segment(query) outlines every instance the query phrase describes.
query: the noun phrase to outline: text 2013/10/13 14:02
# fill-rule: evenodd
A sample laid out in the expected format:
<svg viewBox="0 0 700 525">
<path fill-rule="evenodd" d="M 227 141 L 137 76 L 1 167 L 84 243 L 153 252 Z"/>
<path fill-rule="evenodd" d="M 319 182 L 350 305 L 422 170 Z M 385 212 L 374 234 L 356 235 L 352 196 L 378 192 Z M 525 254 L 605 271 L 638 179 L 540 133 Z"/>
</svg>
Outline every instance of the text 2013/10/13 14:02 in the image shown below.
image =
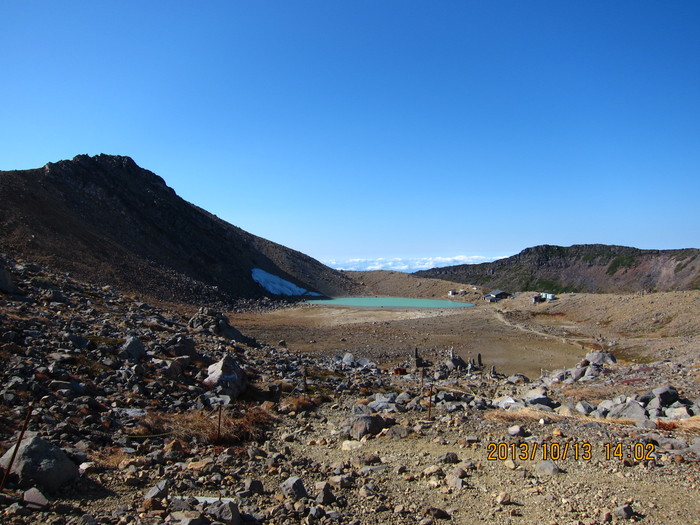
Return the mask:
<svg viewBox="0 0 700 525">
<path fill-rule="evenodd" d="M 487 460 L 493 461 L 516 460 L 550 460 L 554 461 L 569 459 L 587 461 L 594 460 L 594 447 L 589 443 L 568 442 L 560 443 L 556 442 L 546 443 L 492 443 L 487 443 Z M 615 443 L 603 443 L 602 448 L 602 457 L 607 460 L 617 459 L 621 460 L 628 459 L 638 461 L 651 460 L 656 459 L 656 446 L 651 443 L 635 443 L 631 444 Z"/>
</svg>

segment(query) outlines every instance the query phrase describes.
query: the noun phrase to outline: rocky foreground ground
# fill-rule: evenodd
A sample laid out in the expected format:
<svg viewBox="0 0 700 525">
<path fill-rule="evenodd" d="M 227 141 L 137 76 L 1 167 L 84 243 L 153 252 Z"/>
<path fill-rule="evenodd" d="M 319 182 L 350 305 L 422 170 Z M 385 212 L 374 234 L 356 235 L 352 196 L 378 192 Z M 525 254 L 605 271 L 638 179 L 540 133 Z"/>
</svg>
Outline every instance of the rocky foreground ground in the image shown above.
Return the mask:
<svg viewBox="0 0 700 525">
<path fill-rule="evenodd" d="M 329 523 L 514 523 L 589 524 L 615 522 L 700 523 L 700 502 L 698 498 L 700 439 L 697 354 L 687 347 L 681 360 L 665 354 L 639 363 L 615 359 L 615 344 L 600 344 L 566 366 L 536 378 L 515 373 L 503 374 L 472 356 L 434 355 L 385 364 L 359 351 L 330 355 L 301 353 L 283 341 L 253 340 L 230 324 L 233 317 L 205 307 L 195 311 L 149 303 L 16 261 L 6 261 L 0 280 L 0 428 L 4 491 L 0 499 L 2 523 L 141 523 L 146 524 Z M 529 316 L 500 310 L 504 320 L 531 332 Z M 28 412 L 28 430 L 17 449 L 10 474 L 4 478 Z"/>
</svg>

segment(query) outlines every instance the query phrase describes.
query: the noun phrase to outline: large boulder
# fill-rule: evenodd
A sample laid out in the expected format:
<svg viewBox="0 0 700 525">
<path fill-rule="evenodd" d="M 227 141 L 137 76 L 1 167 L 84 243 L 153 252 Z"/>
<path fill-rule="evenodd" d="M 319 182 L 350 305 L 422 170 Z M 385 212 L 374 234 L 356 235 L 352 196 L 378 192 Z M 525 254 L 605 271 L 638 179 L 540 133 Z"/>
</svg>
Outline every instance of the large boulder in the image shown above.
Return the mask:
<svg viewBox="0 0 700 525">
<path fill-rule="evenodd" d="M 163 345 L 167 353 L 172 356 L 177 357 L 186 356 L 192 358 L 197 358 L 199 355 L 196 349 L 195 342 L 190 338 L 180 335 L 176 335 Z"/>
<path fill-rule="evenodd" d="M 555 408 L 560 404 L 552 399 L 547 395 L 547 388 L 540 386 L 540 387 L 536 387 L 530 390 L 524 394 L 523 399 L 524 402 L 529 405 L 536 405 L 545 406 L 551 408 Z"/>
<path fill-rule="evenodd" d="M 20 486 L 38 486 L 49 492 L 55 492 L 79 477 L 79 469 L 60 448 L 37 436 L 30 436 L 20 443 L 15 460 L 12 466 L 11 473 L 19 477 Z M 0 460 L 0 464 L 5 471 L 8 467 L 15 447 L 12 446 Z"/>
<path fill-rule="evenodd" d="M 656 388 L 652 390 L 652 394 L 658 399 L 661 407 L 668 407 L 680 399 L 680 395 L 676 388 L 670 385 L 667 385 L 662 387 Z"/>
<path fill-rule="evenodd" d="M 219 312 L 203 306 L 188 322 L 188 327 L 197 330 L 206 330 L 214 334 L 239 342 L 248 344 L 254 341 L 245 336 L 235 328 L 230 325 L 226 316 Z"/>
<path fill-rule="evenodd" d="M 378 415 L 363 415 L 352 419 L 348 422 L 350 428 L 349 433 L 351 438 L 357 440 L 368 434 L 375 435 L 379 434 L 386 427 L 390 426 L 384 418 Z"/>
<path fill-rule="evenodd" d="M 205 386 L 219 391 L 234 398 L 238 397 L 247 387 L 248 383 L 247 376 L 234 357 L 230 354 L 226 354 L 221 360 L 208 367 L 208 376 L 203 382 Z"/>
<path fill-rule="evenodd" d="M 616 363 L 616 358 L 612 354 L 605 352 L 599 351 L 595 351 L 587 354 L 585 360 L 591 365 L 597 365 L 601 366 L 607 364 L 611 365 Z"/>
<path fill-rule="evenodd" d="M 444 364 L 447 368 L 451 371 L 462 369 L 466 369 L 468 367 L 468 363 L 465 362 L 462 357 L 458 356 L 459 355 L 455 355 L 447 358 Z"/>
<path fill-rule="evenodd" d="M 242 519 L 238 505 L 238 504 L 230 499 L 221 500 L 208 506 L 206 512 L 209 516 L 226 525 L 239 525 L 242 523 Z"/>
<path fill-rule="evenodd" d="M 0 265 L 0 292 L 11 294 L 15 294 L 19 292 L 17 288 L 14 284 L 11 276 L 9 272 L 4 268 Z"/>
<path fill-rule="evenodd" d="M 617 418 L 624 419 L 640 420 L 648 418 L 645 409 L 638 401 L 632 399 L 612 407 L 606 418 L 613 419 Z"/>
<path fill-rule="evenodd" d="M 133 336 L 129 336 L 119 350 L 119 354 L 121 358 L 130 360 L 136 362 L 142 361 L 146 356 L 146 349 L 145 347 L 138 337 Z"/>
<path fill-rule="evenodd" d="M 296 500 L 303 498 L 307 498 L 308 494 L 300 477 L 292 476 L 283 482 L 280 487 L 283 495 L 286 497 Z"/>
</svg>

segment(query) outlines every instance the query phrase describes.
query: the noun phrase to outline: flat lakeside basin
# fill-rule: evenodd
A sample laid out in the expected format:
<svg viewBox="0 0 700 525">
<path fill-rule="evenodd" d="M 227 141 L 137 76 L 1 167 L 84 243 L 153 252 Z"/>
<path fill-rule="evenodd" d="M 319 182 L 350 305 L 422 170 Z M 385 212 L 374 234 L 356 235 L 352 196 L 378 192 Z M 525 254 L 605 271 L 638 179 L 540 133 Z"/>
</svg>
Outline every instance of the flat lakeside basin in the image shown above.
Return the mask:
<svg viewBox="0 0 700 525">
<path fill-rule="evenodd" d="M 472 307 L 475 305 L 471 303 L 441 300 L 413 298 L 395 297 L 342 297 L 329 299 L 309 300 L 305 301 L 305 304 L 335 306 L 361 307 L 368 308 L 459 308 Z"/>
</svg>

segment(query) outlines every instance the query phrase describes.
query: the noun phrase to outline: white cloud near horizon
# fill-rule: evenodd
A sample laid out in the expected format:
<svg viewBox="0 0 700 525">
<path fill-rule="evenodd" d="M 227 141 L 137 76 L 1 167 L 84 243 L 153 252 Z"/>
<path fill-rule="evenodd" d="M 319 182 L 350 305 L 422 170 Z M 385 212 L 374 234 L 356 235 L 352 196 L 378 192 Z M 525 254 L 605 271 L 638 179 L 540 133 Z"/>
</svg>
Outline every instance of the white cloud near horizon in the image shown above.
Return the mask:
<svg viewBox="0 0 700 525">
<path fill-rule="evenodd" d="M 477 264 L 487 262 L 491 262 L 505 257 L 504 256 L 494 257 L 457 255 L 449 257 L 380 258 L 370 259 L 356 258 L 344 260 L 326 260 L 321 262 L 337 270 L 359 271 L 390 270 L 410 273 L 416 271 L 448 266 L 466 264 Z"/>
</svg>

